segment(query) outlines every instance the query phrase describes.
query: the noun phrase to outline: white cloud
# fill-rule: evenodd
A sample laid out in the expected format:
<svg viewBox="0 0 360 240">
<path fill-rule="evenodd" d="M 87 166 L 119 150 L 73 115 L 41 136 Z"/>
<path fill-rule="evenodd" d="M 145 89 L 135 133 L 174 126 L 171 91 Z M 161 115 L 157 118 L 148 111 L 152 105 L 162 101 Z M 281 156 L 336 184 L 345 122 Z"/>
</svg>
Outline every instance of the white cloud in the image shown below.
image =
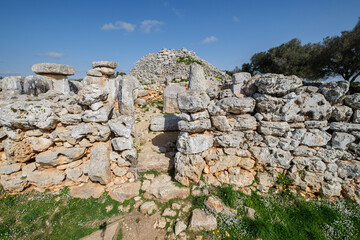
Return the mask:
<svg viewBox="0 0 360 240">
<path fill-rule="evenodd" d="M 40 53 L 36 54 L 36 56 L 43 57 L 59 58 L 61 58 L 65 56 L 65 54 L 64 53 L 52 52 L 47 52 L 45 53 Z"/>
<path fill-rule="evenodd" d="M 151 33 L 153 31 L 159 31 L 160 29 L 160 27 L 159 26 L 164 24 L 163 22 L 156 20 L 145 20 L 141 22 L 141 30 L 145 33 Z"/>
<path fill-rule="evenodd" d="M 204 43 L 212 43 L 218 41 L 218 40 L 219 39 L 214 36 L 209 36 L 211 37 L 207 37 L 201 42 Z"/>
<path fill-rule="evenodd" d="M 237 16 L 233 16 L 233 21 L 235 22 L 239 22 L 239 18 Z"/>
<path fill-rule="evenodd" d="M 135 29 L 136 25 L 134 24 L 129 23 L 121 21 L 116 21 L 115 23 L 111 23 L 105 24 L 101 27 L 101 30 L 124 30 L 128 32 L 133 32 Z"/>
</svg>

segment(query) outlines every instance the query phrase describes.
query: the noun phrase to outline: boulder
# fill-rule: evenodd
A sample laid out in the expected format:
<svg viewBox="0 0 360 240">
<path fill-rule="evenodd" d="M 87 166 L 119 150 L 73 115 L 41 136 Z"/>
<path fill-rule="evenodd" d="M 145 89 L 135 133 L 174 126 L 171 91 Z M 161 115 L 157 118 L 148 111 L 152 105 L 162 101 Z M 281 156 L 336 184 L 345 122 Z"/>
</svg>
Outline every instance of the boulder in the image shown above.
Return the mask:
<svg viewBox="0 0 360 240">
<path fill-rule="evenodd" d="M 118 119 L 110 120 L 108 123 L 110 128 L 112 132 L 114 132 L 116 136 L 122 137 L 129 138 L 131 134 L 133 126 L 132 124 L 129 124 L 128 127 L 123 123 L 123 119 L 119 118 Z"/>
<path fill-rule="evenodd" d="M 98 70 L 94 69 L 91 69 L 86 72 L 86 73 L 88 76 L 101 77 L 102 77 L 102 73 Z"/>
<path fill-rule="evenodd" d="M 356 139 L 353 135 L 345 133 L 339 132 L 334 132 L 332 136 L 332 147 L 336 149 L 340 149 L 345 150 L 348 148 L 349 144 L 350 144 L 356 140 Z"/>
<path fill-rule="evenodd" d="M 109 194 L 111 198 L 120 202 L 122 202 L 126 200 L 128 200 L 139 195 L 139 191 L 141 186 L 141 182 L 139 181 L 135 182 L 129 183 L 124 183 L 114 188 L 109 191 Z"/>
<path fill-rule="evenodd" d="M 49 187 L 53 185 L 58 185 L 65 179 L 65 175 L 63 172 L 56 169 L 45 169 L 47 170 L 39 171 L 35 171 L 29 174 L 28 173 L 27 179 L 30 183 L 38 187 Z"/>
<path fill-rule="evenodd" d="M 153 201 L 146 201 L 148 202 L 144 202 L 140 207 L 140 212 L 144 214 L 151 214 L 155 211 L 157 210 L 157 206 L 155 202 Z"/>
<path fill-rule="evenodd" d="M 98 110 L 97 111 L 87 110 L 86 110 L 82 116 L 82 120 L 85 122 L 102 122 L 100 123 L 108 122 L 109 118 L 110 119 L 114 106 L 112 102 L 110 102 L 106 105 L 105 105 Z"/>
<path fill-rule="evenodd" d="M 175 236 L 177 236 L 181 233 L 186 230 L 187 226 L 183 221 L 177 221 L 175 224 L 175 228 L 174 233 L 175 231 Z"/>
<path fill-rule="evenodd" d="M 26 178 L 23 177 L 21 173 L 16 174 L 8 175 L 1 176 L 1 180 L 0 182 L 2 186 L 3 186 L 5 190 L 13 192 L 19 192 L 23 191 L 27 184 L 27 182 Z"/>
<path fill-rule="evenodd" d="M 11 163 L 16 162 L 25 162 L 33 158 L 34 154 L 30 146 L 25 142 L 18 142 L 8 139 L 4 141 L 3 140 L 3 145 L 6 156 L 7 161 Z"/>
<path fill-rule="evenodd" d="M 341 184 L 339 182 L 329 183 L 324 182 L 322 185 L 321 192 L 321 193 L 326 196 L 331 197 L 341 196 Z"/>
<path fill-rule="evenodd" d="M 224 133 L 214 138 L 214 143 L 219 146 L 226 148 L 230 147 L 234 147 L 234 148 L 238 147 L 245 141 L 244 134 L 243 132 L 239 131 L 233 131 L 229 133 Z"/>
<path fill-rule="evenodd" d="M 303 139 L 301 143 L 305 145 L 310 147 L 321 146 L 325 146 L 330 141 L 331 137 L 332 136 L 328 133 L 327 132 L 316 129 L 310 129 L 309 131 L 305 133 Z"/>
<path fill-rule="evenodd" d="M 290 152 L 282 150 L 278 148 L 257 147 L 253 147 L 249 149 L 253 154 L 253 156 L 257 159 L 257 163 L 265 166 L 269 165 L 272 167 L 279 167 L 283 168 L 288 169 L 290 168 L 290 164 L 293 158 L 293 157 Z"/>
<path fill-rule="evenodd" d="M 215 217 L 211 214 L 209 214 L 204 211 L 200 209 L 194 209 L 192 213 L 189 226 L 189 230 L 194 231 L 211 231 L 216 229 L 217 227 L 217 222 Z"/>
<path fill-rule="evenodd" d="M 4 93 L 6 93 L 10 95 L 17 94 L 21 94 L 23 93 L 23 89 L 24 77 L 20 76 L 9 76 L 11 77 L 7 77 L 3 78 L 1 84 L 3 94 Z"/>
<path fill-rule="evenodd" d="M 324 95 L 327 101 L 332 105 L 334 105 L 338 103 L 341 103 L 349 89 L 350 84 L 346 81 L 341 81 L 337 82 L 330 82 L 322 83 L 319 88 L 319 92 Z"/>
<path fill-rule="evenodd" d="M 168 175 L 163 174 L 154 178 L 150 185 L 144 194 L 144 197 L 148 199 L 155 199 L 161 202 L 167 202 L 171 199 L 176 198 L 186 199 L 190 194 L 190 189 L 186 187 L 181 187 L 175 186 L 174 182 L 171 181 L 171 177 Z"/>
<path fill-rule="evenodd" d="M 205 166 L 205 162 L 201 156 L 199 155 L 184 155 L 179 152 L 178 152 L 175 157 L 175 179 L 179 182 L 184 185 L 189 185 L 189 179 L 193 182 L 198 183 L 200 180 L 201 174 Z"/>
<path fill-rule="evenodd" d="M 339 106 L 337 105 L 333 107 L 333 110 L 331 116 L 331 120 L 338 122 L 345 122 L 349 121 L 353 113 L 353 111 L 350 107 L 344 106 Z"/>
<path fill-rule="evenodd" d="M 39 64 L 34 64 L 31 69 L 32 69 L 33 72 L 39 74 L 48 74 L 63 75 L 67 76 L 76 74 L 75 73 L 75 71 L 73 67 L 68 65 L 51 63 L 41 63 Z"/>
<path fill-rule="evenodd" d="M 208 209 L 212 212 L 217 214 L 221 214 L 232 217 L 236 215 L 237 211 L 235 210 L 233 210 L 226 206 L 221 199 L 211 196 L 206 200 L 205 199 L 204 203 L 207 209 Z"/>
<path fill-rule="evenodd" d="M 351 123 L 341 122 L 333 122 L 331 123 L 330 124 L 330 129 L 334 131 L 343 132 L 360 131 L 360 124 Z"/>
<path fill-rule="evenodd" d="M 331 116 L 332 111 L 333 109 L 331 105 L 325 98 L 322 94 L 316 93 L 311 93 L 309 94 L 302 94 L 301 97 L 303 97 L 302 112 L 305 118 L 305 120 L 328 120 Z"/>
<path fill-rule="evenodd" d="M 346 96 L 344 100 L 346 105 L 350 107 L 355 110 L 356 108 L 356 110 L 360 110 L 360 93 L 354 93 L 356 94 L 348 95 Z"/>
<path fill-rule="evenodd" d="M 259 129 L 258 127 L 259 132 L 265 135 L 279 136 L 283 136 L 286 132 L 290 130 L 290 127 L 288 123 L 286 122 L 273 122 L 261 121 L 260 124 Z"/>
<path fill-rule="evenodd" d="M 255 101 L 254 99 L 250 97 L 242 98 L 235 97 L 231 97 L 229 98 L 221 99 L 217 104 L 223 111 L 232 113 L 237 114 L 241 114 L 245 113 L 254 112 L 253 111 L 255 107 Z"/>
<path fill-rule="evenodd" d="M 102 75 L 109 76 L 114 75 L 115 72 L 114 69 L 105 67 L 97 67 L 92 70 L 94 70 L 98 71 L 102 73 Z"/>
<path fill-rule="evenodd" d="M 56 121 L 56 117 L 51 107 L 53 105 L 50 101 L 44 100 L 39 101 L 17 101 L 11 104 L 4 106 L 0 107 L 0 121 L 1 125 L 6 126 L 11 128 L 32 129 L 51 129 L 55 127 Z"/>
<path fill-rule="evenodd" d="M 77 198 L 87 199 L 91 197 L 95 198 L 99 198 L 104 192 L 105 191 L 105 187 L 100 184 L 96 183 L 94 183 L 90 181 L 91 182 L 84 183 L 77 186 L 70 187 L 70 193 L 72 197 Z"/>
<path fill-rule="evenodd" d="M 70 148 L 60 147 L 56 147 L 51 150 L 44 152 L 39 153 L 36 157 L 36 162 L 42 165 L 47 166 L 45 165 L 56 166 L 69 163 L 70 163 L 81 158 L 85 153 L 85 148 Z"/>
<path fill-rule="evenodd" d="M 184 132 L 188 132 L 195 133 L 204 132 L 205 130 L 209 130 L 211 127 L 211 123 L 210 119 L 205 119 L 201 120 L 193 121 L 190 122 L 182 120 L 178 122 L 178 126 L 180 131 Z"/>
<path fill-rule="evenodd" d="M 178 94 L 178 106 L 181 112 L 189 112 L 191 113 L 198 112 L 205 110 L 209 104 L 210 103 L 210 99 L 208 95 L 204 92 L 190 91 L 186 91 L 186 92 Z"/>
<path fill-rule="evenodd" d="M 159 115 L 155 116 L 151 119 L 150 128 L 151 131 L 156 131 L 154 132 L 163 131 L 177 131 L 180 129 L 179 128 L 178 124 L 181 119 L 180 119 L 179 115 L 171 114 L 167 114 L 165 115 Z"/>
<path fill-rule="evenodd" d="M 116 69 L 118 65 L 118 63 L 117 62 L 109 61 L 93 61 L 92 63 L 92 67 L 94 68 L 101 67 L 105 67 L 113 69 Z"/>
<path fill-rule="evenodd" d="M 352 160 L 348 161 L 339 161 L 337 162 L 338 168 L 338 176 L 343 179 L 352 179 L 360 177 L 360 161 L 355 160 Z"/>
<path fill-rule="evenodd" d="M 277 96 L 283 96 L 290 92 L 295 90 L 303 85 L 303 83 L 301 79 L 295 76 L 285 76 L 281 74 L 266 74 L 262 77 L 261 77 L 255 81 L 255 85 L 257 86 L 259 92 L 262 93 Z"/>
<path fill-rule="evenodd" d="M 10 164 L 6 164 L 2 163 L 4 164 L 0 165 L 0 174 L 8 175 L 13 173 L 16 172 L 20 171 L 21 168 L 21 164 L 19 163 Z"/>
<path fill-rule="evenodd" d="M 29 144 L 29 145 L 32 150 L 38 152 L 42 152 L 46 150 L 51 146 L 53 145 L 53 143 L 50 139 L 41 137 L 29 137 L 24 140 Z"/>
<path fill-rule="evenodd" d="M 97 84 L 91 84 L 89 85 L 85 85 L 78 93 L 79 103 L 83 105 L 90 106 L 95 103 L 106 100 L 108 96 L 108 92 L 104 90 L 104 88 Z"/>
<path fill-rule="evenodd" d="M 113 138 L 111 142 L 112 142 L 112 147 L 113 145 L 114 150 L 119 151 L 128 150 L 132 149 L 133 145 L 133 141 L 132 137 L 128 138 L 122 137 L 116 137 L 118 138 Z"/>
<path fill-rule="evenodd" d="M 95 182 L 99 182 L 102 184 L 107 184 L 109 183 L 111 179 L 110 160 L 110 148 L 108 144 L 106 143 L 97 143 L 93 148 L 91 151 L 90 155 L 90 159 L 89 172 L 88 174 L 91 180 Z"/>
<path fill-rule="evenodd" d="M 232 79 L 232 92 L 237 96 L 240 94 L 245 94 L 245 96 L 247 92 L 246 89 L 245 89 L 248 83 L 251 79 L 251 74 L 246 72 L 241 72 L 233 74 Z"/>
<path fill-rule="evenodd" d="M 192 136 L 186 133 L 180 133 L 180 135 L 177 142 L 177 147 L 178 151 L 184 154 L 192 154 L 199 153 L 205 151 L 211 147 L 213 146 L 213 137 L 210 135 L 198 135 Z"/>
<path fill-rule="evenodd" d="M 42 76 L 37 76 L 31 75 L 26 77 L 25 78 L 23 84 L 23 93 L 30 95 L 37 96 L 41 93 L 45 93 L 50 90 L 54 89 L 54 84 L 52 80 L 46 77 Z"/>
<path fill-rule="evenodd" d="M 231 115 L 228 121 L 232 129 L 236 131 L 240 131 L 255 130 L 257 127 L 257 123 L 256 118 L 248 114 L 243 114 L 245 115 Z"/>
<path fill-rule="evenodd" d="M 224 132 L 228 132 L 232 130 L 232 128 L 229 123 L 226 116 L 212 116 L 211 119 L 212 125 L 218 130 Z"/>
</svg>

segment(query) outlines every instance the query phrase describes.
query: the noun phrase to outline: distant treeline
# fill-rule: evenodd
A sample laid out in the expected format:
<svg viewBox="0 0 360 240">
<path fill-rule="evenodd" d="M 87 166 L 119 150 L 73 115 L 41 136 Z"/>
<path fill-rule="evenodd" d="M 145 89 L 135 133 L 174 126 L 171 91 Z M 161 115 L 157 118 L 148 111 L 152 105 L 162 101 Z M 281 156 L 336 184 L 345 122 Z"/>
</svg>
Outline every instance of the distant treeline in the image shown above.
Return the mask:
<svg viewBox="0 0 360 240">
<path fill-rule="evenodd" d="M 340 75 L 344 80 L 352 82 L 360 75 L 360 18 L 355 27 L 350 31 L 343 31 L 340 36 L 327 37 L 321 42 L 302 45 L 300 40 L 295 38 L 286 43 L 263 52 L 256 53 L 251 58 L 251 62 L 243 64 L 241 69 L 238 67 L 228 73 L 245 72 L 249 72 L 253 74 L 262 73 L 275 73 L 287 75 L 296 75 L 302 78 L 312 80 L 321 79 L 325 79 L 329 77 Z"/>
</svg>

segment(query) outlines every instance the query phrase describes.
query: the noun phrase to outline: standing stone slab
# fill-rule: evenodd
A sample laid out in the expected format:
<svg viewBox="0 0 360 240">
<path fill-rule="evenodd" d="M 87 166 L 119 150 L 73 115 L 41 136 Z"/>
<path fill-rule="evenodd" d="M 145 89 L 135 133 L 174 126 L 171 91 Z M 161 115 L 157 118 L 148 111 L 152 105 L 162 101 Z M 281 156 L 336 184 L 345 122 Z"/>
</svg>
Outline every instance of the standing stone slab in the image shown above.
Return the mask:
<svg viewBox="0 0 360 240">
<path fill-rule="evenodd" d="M 131 116 L 135 115 L 134 114 L 134 100 L 135 96 L 134 91 L 138 88 L 139 84 L 138 80 L 134 77 L 130 76 L 126 76 L 125 78 L 119 80 L 119 85 L 118 100 L 119 110 L 122 115 Z"/>
<path fill-rule="evenodd" d="M 98 143 L 92 150 L 90 154 L 89 176 L 92 181 L 99 182 L 102 184 L 106 184 L 110 182 L 111 178 L 110 161 L 110 148 L 109 144 L 105 143 Z"/>
<path fill-rule="evenodd" d="M 206 91 L 207 87 L 207 85 L 203 69 L 199 64 L 193 64 L 190 66 L 189 85 L 189 90 L 196 91 Z"/>
<path fill-rule="evenodd" d="M 167 113 L 173 113 L 178 112 L 180 111 L 178 105 L 177 99 L 177 95 L 186 91 L 185 87 L 177 86 L 170 86 L 172 85 L 165 87 L 163 94 L 163 111 Z"/>
<path fill-rule="evenodd" d="M 2 84 L 1 82 L 2 87 L 2 91 L 12 95 L 13 94 L 20 94 L 24 91 L 23 90 L 24 77 L 20 76 L 9 76 L 11 77 L 6 77 L 2 79 Z"/>
</svg>

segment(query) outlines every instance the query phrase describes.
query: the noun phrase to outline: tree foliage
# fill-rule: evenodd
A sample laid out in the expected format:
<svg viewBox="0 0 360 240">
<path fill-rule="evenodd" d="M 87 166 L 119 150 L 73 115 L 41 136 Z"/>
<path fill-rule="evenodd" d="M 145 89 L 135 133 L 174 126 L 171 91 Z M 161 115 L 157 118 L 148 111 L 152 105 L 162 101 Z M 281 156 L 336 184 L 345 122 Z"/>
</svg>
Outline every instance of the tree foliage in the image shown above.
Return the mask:
<svg viewBox="0 0 360 240">
<path fill-rule="evenodd" d="M 352 31 L 343 31 L 340 36 L 328 37 L 319 43 L 310 43 L 302 45 L 300 40 L 295 38 L 286 43 L 263 52 L 256 53 L 251 58 L 251 63 L 246 63 L 242 65 L 242 71 L 253 73 L 275 73 L 289 75 L 296 75 L 303 78 L 312 79 L 320 79 L 338 75 L 342 76 L 344 80 L 353 82 L 360 74 L 360 18 L 357 24 Z M 233 72 L 238 71 L 237 67 Z"/>
</svg>

